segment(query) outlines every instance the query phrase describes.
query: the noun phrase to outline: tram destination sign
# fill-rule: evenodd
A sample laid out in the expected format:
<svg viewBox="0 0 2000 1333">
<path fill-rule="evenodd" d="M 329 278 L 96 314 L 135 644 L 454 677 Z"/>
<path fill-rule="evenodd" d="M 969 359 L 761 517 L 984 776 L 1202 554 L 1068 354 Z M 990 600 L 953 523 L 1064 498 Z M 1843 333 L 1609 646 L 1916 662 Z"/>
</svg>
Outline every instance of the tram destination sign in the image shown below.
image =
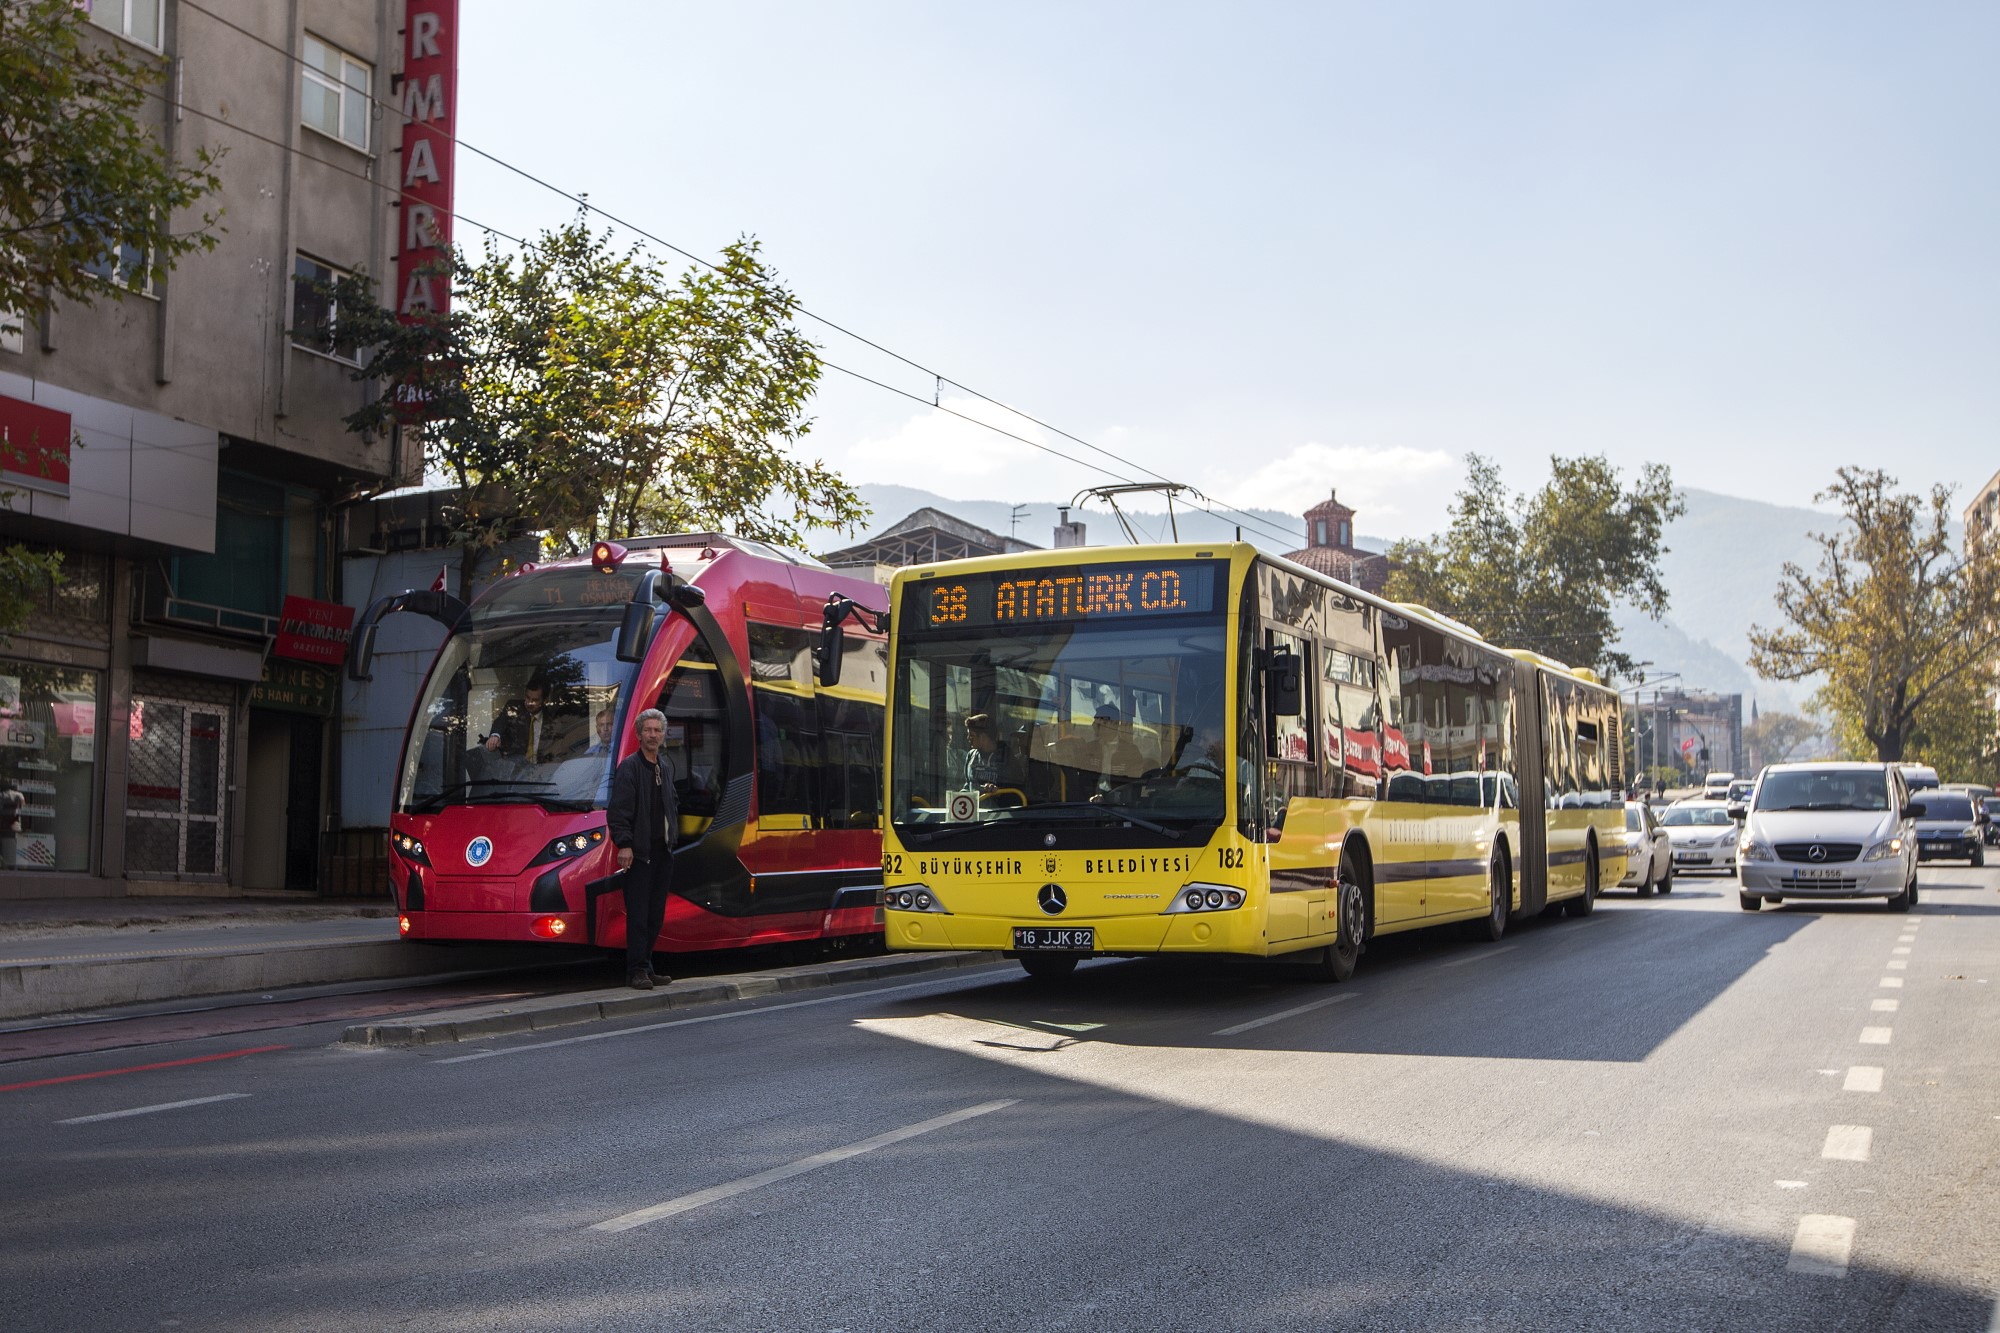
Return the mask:
<svg viewBox="0 0 2000 1333">
<path fill-rule="evenodd" d="M 905 588 L 902 624 L 920 632 L 1117 621 L 1209 614 L 1221 608 L 1226 562 L 1215 560 L 1176 561 L 1039 568 L 942 577 L 914 582 Z"/>
</svg>

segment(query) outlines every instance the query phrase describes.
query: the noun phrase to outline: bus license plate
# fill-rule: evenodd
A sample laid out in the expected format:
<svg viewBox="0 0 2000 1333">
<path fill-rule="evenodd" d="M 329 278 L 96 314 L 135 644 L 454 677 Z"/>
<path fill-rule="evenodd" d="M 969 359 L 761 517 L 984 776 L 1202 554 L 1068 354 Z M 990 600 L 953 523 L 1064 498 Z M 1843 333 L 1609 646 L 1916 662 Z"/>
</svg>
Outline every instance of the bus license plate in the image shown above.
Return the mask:
<svg viewBox="0 0 2000 1333">
<path fill-rule="evenodd" d="M 1014 948 L 1019 951 L 1035 951 L 1050 950 L 1074 952 L 1094 952 L 1094 927 L 1014 927 L 1013 932 Z"/>
</svg>

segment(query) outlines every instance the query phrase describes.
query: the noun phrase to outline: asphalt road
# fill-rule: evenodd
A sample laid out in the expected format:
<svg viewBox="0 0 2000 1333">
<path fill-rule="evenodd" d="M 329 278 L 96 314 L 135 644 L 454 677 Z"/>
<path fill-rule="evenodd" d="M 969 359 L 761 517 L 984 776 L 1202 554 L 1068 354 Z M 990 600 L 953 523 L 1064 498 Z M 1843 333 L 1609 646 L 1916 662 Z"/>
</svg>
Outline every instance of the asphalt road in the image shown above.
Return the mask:
<svg viewBox="0 0 2000 1333">
<path fill-rule="evenodd" d="M 331 1022 L 15 1062 L 0 1073 L 0 1326 L 10 1329 L 1518 1329 L 1995 1330 L 2000 1258 L 2000 872 L 1929 866 L 1913 913 L 1856 905 L 1739 911 L 1731 881 L 1680 878 L 1670 899 L 1612 895 L 1590 919 L 1522 922 L 1497 946 L 1435 933 L 1383 942 L 1349 985 L 1324 986 L 1263 966 L 1106 961 L 1053 988 L 1026 981 L 1012 965 L 439 1050 L 351 1050 Z"/>
</svg>

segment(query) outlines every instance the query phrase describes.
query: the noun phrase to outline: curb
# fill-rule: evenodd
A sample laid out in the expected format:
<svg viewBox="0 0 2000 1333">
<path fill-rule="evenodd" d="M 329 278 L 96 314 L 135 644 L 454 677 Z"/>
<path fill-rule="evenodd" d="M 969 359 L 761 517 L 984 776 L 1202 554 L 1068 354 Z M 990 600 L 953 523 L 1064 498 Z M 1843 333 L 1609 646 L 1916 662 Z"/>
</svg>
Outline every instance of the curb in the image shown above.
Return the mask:
<svg viewBox="0 0 2000 1333">
<path fill-rule="evenodd" d="M 326 945 L 308 943 L 275 945 L 243 951 L 203 948 L 98 960 L 57 959 L 0 966 L 0 1021 L 45 1017 L 153 1002 L 354 981 L 423 976 L 443 970 L 483 970 L 550 961 L 547 951 L 533 946 L 477 946 L 445 952 L 413 948 L 408 942 L 393 938 L 380 941 Z"/>
<path fill-rule="evenodd" d="M 401 1021 L 395 1020 L 352 1026 L 342 1034 L 341 1044 L 375 1047 L 412 1047 L 437 1045 L 516 1034 L 684 1008 L 826 988 L 845 983 L 988 965 L 998 961 L 1000 955 L 986 951 L 915 954 L 820 964 L 783 972 L 746 974 L 724 979 L 679 982 L 652 992 L 615 988 L 593 993 L 442 1011 Z"/>
</svg>

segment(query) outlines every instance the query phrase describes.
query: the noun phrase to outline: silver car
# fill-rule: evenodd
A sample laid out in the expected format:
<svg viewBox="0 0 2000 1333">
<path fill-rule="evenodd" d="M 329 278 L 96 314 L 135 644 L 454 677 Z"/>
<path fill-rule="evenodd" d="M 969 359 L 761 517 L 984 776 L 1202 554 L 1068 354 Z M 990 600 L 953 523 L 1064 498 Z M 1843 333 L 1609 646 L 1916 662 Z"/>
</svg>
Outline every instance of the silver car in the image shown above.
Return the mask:
<svg viewBox="0 0 2000 1333">
<path fill-rule="evenodd" d="M 1648 803 L 1637 800 L 1624 802 L 1627 871 L 1619 883 L 1621 887 L 1636 888 L 1639 896 L 1650 896 L 1656 889 L 1663 894 L 1672 892 L 1674 867 L 1671 840 Z"/>
<path fill-rule="evenodd" d="M 1905 910 L 1918 902 L 1916 814 L 1902 774 L 1893 763 L 1824 763 L 1772 765 L 1763 772 L 1749 805 L 1733 807 L 1731 813 L 1743 821 L 1738 847 L 1740 905 L 1755 912 L 1766 900 L 1884 898 L 1890 910 Z"/>
</svg>

